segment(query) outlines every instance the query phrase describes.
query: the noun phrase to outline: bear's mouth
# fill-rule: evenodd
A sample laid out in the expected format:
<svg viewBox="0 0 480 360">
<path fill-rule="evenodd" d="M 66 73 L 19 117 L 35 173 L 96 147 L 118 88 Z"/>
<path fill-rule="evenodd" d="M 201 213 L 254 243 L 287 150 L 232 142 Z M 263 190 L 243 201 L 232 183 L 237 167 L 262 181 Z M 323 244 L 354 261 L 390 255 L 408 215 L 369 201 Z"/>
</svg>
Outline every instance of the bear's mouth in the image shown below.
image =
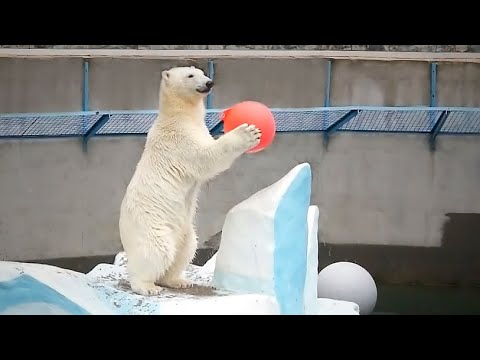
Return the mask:
<svg viewBox="0 0 480 360">
<path fill-rule="evenodd" d="M 195 90 L 199 93 L 203 94 L 207 94 L 209 93 L 211 89 L 210 89 L 206 87 L 203 88 Z"/>
</svg>

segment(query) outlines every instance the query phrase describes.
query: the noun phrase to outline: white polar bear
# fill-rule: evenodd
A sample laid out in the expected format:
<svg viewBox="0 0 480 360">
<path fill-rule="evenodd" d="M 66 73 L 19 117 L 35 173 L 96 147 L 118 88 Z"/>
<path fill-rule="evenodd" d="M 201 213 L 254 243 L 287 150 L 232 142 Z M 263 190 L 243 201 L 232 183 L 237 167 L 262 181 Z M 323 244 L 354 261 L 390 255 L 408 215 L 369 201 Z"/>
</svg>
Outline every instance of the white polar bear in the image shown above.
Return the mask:
<svg viewBox="0 0 480 360">
<path fill-rule="evenodd" d="M 159 102 L 159 115 L 148 134 L 143 154 L 138 163 L 121 205 L 119 224 L 120 237 L 127 259 L 127 270 L 132 291 L 142 295 L 158 295 L 163 287 L 176 288 L 188 287 L 193 285 L 181 275 L 194 257 L 197 249 L 197 238 L 194 224 L 197 206 L 197 199 L 202 184 L 230 168 L 234 161 L 244 153 L 259 143 L 261 134 L 260 130 L 252 125 L 244 124 L 217 139 L 211 136 L 205 122 L 205 111 L 204 99 L 213 88 L 213 81 L 200 70 L 194 67 L 177 67 L 162 72 Z"/>
</svg>

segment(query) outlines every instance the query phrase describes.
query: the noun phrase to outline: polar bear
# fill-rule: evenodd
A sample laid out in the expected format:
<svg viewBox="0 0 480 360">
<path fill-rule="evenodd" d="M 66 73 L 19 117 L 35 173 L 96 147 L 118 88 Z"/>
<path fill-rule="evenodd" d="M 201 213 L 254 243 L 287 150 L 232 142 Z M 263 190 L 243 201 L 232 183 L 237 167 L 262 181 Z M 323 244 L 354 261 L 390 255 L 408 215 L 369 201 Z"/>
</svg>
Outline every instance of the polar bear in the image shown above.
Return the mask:
<svg viewBox="0 0 480 360">
<path fill-rule="evenodd" d="M 173 288 L 186 288 L 193 284 L 181 275 L 194 257 L 197 249 L 197 237 L 194 223 L 196 214 L 198 196 L 202 185 L 231 167 L 234 161 L 247 151 L 260 143 L 261 131 L 253 125 L 244 124 L 216 139 L 212 137 L 205 123 L 206 110 L 204 100 L 214 85 L 212 80 L 201 70 L 193 67 L 176 67 L 162 72 L 159 99 L 159 114 L 148 133 L 144 149 L 121 204 L 119 223 L 120 238 L 127 258 L 127 269 L 130 285 L 133 292 L 143 295 L 157 295 L 162 291 L 162 287 Z"/>
</svg>

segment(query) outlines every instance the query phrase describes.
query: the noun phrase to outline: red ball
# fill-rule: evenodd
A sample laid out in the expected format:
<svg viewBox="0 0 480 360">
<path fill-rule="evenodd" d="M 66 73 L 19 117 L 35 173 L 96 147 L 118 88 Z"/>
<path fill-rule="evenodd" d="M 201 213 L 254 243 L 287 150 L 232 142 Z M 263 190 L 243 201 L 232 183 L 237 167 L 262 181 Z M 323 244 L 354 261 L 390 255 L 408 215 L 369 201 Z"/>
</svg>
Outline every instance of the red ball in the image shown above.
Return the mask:
<svg viewBox="0 0 480 360">
<path fill-rule="evenodd" d="M 223 111 L 222 115 L 222 119 L 224 123 L 224 132 L 226 133 L 245 123 L 250 125 L 254 125 L 261 130 L 260 144 L 245 152 L 248 153 L 256 153 L 268 147 L 273 141 L 276 131 L 276 126 L 273 114 L 268 107 L 261 103 L 253 101 L 243 101 Z"/>
</svg>

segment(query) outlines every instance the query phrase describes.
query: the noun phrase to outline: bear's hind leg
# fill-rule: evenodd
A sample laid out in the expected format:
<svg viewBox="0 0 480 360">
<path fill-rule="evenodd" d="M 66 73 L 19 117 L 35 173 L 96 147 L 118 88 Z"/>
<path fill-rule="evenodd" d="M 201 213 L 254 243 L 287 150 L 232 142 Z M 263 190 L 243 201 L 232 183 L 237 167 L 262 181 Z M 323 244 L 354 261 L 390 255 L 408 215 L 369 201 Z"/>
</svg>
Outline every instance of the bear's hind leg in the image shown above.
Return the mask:
<svg viewBox="0 0 480 360">
<path fill-rule="evenodd" d="M 193 287 L 193 283 L 183 276 L 183 272 L 192 261 L 195 256 L 197 248 L 197 238 L 194 230 L 192 229 L 185 235 L 184 240 L 179 246 L 175 255 L 175 259 L 172 265 L 168 269 L 164 276 L 159 278 L 156 284 L 166 287 L 176 289 Z"/>
<path fill-rule="evenodd" d="M 158 286 L 155 282 L 158 278 L 164 275 L 166 271 L 171 265 L 174 259 L 173 254 L 161 252 L 154 248 L 142 249 L 138 248 L 135 252 L 129 255 L 127 252 L 127 270 L 128 272 L 130 285 L 133 292 L 145 296 L 158 295 L 163 291 L 162 287 Z"/>
</svg>

